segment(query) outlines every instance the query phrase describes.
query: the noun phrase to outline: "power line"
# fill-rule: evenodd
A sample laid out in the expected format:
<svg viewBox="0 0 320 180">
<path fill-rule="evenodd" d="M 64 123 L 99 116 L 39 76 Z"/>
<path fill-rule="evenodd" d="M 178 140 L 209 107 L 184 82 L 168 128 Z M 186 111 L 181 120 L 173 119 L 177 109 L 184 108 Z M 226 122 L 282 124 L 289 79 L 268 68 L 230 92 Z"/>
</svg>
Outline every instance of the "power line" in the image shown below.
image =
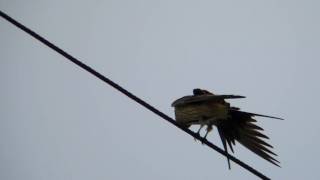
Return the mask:
<svg viewBox="0 0 320 180">
<path fill-rule="evenodd" d="M 176 121 L 171 118 L 167 115 L 157 109 L 141 99 L 128 91 L 108 78 L 104 76 L 87 65 L 83 63 L 60 48 L 50 42 L 33 31 L 15 20 L 0 10 L 0 16 L 2 17 L 31 36 L 43 43 L 45 45 L 52 49 L 63 56 L 68 60 L 69 60 L 82 68 L 98 78 L 111 86 L 138 103 L 151 111 L 169 122 L 177 127 L 200 141 L 221 154 L 227 157 L 231 160 L 249 171 L 260 178 L 265 180 L 269 180 L 269 178 L 253 168 L 231 155 L 226 152 L 210 142 L 203 138 L 198 134 L 194 132 L 187 128 L 183 127 L 176 123 Z"/>
</svg>

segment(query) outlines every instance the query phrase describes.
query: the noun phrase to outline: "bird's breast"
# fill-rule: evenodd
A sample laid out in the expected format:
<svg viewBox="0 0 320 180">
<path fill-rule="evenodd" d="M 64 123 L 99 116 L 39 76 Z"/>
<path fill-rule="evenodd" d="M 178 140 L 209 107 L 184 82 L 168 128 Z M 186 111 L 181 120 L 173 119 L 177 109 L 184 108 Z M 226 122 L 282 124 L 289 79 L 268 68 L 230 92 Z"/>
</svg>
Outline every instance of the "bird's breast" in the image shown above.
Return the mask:
<svg viewBox="0 0 320 180">
<path fill-rule="evenodd" d="M 193 104 L 182 106 L 175 107 L 175 113 L 176 121 L 179 123 L 188 125 L 195 124 L 199 124 L 200 122 L 201 121 L 212 118 L 219 119 L 226 119 L 228 115 L 228 108 L 226 105 L 222 104 L 215 103 L 213 104 Z"/>
</svg>

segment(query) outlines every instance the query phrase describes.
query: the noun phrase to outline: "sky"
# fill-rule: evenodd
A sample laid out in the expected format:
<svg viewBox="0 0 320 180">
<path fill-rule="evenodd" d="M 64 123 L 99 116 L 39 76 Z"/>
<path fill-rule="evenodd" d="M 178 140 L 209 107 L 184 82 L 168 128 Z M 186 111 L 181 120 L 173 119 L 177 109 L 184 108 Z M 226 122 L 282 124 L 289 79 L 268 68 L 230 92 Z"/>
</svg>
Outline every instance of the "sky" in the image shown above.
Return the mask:
<svg viewBox="0 0 320 180">
<path fill-rule="evenodd" d="M 0 0 L 0 9 L 88 65 L 170 116 L 174 116 L 171 104 L 175 99 L 191 94 L 193 88 L 203 88 L 218 94 L 230 94 L 243 95 L 248 98 L 229 101 L 234 105 L 246 111 L 282 117 L 284 121 L 257 117 L 258 124 L 264 128 L 281 164 L 281 168 L 274 166 L 238 144 L 235 148 L 235 156 L 272 179 L 319 179 L 318 166 L 320 146 L 318 142 L 320 137 L 318 113 L 320 65 L 320 22 L 319 1 L 277 0 L 228 0 L 224 1 L 206 0 L 195 1 L 189 0 L 114 0 L 70 1 L 54 0 Z M 258 178 L 233 162 L 229 171 L 225 157 L 193 140 L 193 138 L 139 105 L 88 73 L 67 61 L 61 56 L 4 20 L 0 17 L 0 179 L 11 180 L 26 180 L 145 179 L 172 179 L 179 180 L 204 179 L 226 179 L 249 180 Z M 215 129 L 208 139 L 215 144 L 223 147 Z"/>
</svg>

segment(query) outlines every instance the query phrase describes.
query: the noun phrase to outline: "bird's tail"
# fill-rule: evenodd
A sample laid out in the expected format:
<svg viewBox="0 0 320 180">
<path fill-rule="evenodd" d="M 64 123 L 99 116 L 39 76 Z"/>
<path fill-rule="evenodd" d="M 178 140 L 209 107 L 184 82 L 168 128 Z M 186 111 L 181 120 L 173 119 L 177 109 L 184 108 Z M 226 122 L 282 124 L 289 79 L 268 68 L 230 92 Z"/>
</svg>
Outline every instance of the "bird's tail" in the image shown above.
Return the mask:
<svg viewBox="0 0 320 180">
<path fill-rule="evenodd" d="M 235 140 L 237 141 L 250 150 L 259 156 L 263 158 L 273 164 L 280 167 L 279 165 L 279 161 L 272 156 L 278 156 L 270 150 L 272 147 L 271 145 L 264 141 L 264 139 L 270 139 L 262 133 L 263 129 L 255 124 L 256 120 L 252 118 L 255 116 L 270 117 L 268 118 L 282 119 L 276 117 L 268 116 L 257 114 L 240 111 L 236 109 L 230 109 L 230 118 L 225 121 L 218 124 L 217 128 L 223 144 L 226 153 L 228 152 L 227 147 L 227 143 L 233 153 L 233 145 L 235 145 Z M 230 170 L 230 161 L 228 158 L 228 165 Z"/>
</svg>

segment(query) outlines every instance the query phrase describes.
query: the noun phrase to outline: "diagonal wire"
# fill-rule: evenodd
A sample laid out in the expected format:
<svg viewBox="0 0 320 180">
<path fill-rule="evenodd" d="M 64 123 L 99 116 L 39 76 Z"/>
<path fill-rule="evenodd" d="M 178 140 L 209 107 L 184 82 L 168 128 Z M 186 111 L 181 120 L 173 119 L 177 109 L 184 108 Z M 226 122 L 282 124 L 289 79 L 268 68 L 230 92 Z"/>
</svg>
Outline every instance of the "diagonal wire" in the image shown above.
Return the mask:
<svg viewBox="0 0 320 180">
<path fill-rule="evenodd" d="M 165 114 L 128 91 L 122 87 L 93 69 L 72 56 L 63 50 L 53 44 L 30 29 L 15 20 L 0 10 L 0 16 L 2 17 L 31 36 L 43 43 L 45 45 L 52 49 L 63 56 L 67 59 L 79 66 L 90 73 L 111 86 L 121 92 L 125 95 L 138 103 L 151 111 L 166 120 L 174 125 L 178 128 L 182 130 L 200 141 L 221 154 L 227 157 L 231 160 L 262 179 L 269 180 L 269 178 L 253 168 L 231 155 L 227 153 L 215 145 L 203 138 L 198 134 L 194 132 L 187 128 L 183 127 L 176 123 L 177 122 Z"/>
</svg>

